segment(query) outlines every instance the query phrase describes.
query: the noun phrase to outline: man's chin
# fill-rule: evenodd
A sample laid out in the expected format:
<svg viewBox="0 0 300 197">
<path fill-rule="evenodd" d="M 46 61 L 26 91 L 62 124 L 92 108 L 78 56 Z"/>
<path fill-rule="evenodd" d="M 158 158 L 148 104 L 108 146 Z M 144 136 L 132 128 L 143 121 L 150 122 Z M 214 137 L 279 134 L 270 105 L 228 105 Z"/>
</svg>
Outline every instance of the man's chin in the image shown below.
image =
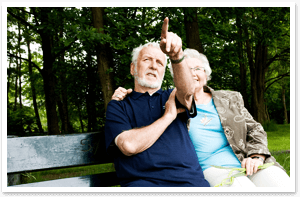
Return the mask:
<svg viewBox="0 0 300 197">
<path fill-rule="evenodd" d="M 162 83 L 161 83 L 157 81 L 153 82 L 154 81 L 142 80 L 140 81 L 139 82 L 140 85 L 146 87 L 155 89 L 153 88 L 160 88 Z"/>
</svg>

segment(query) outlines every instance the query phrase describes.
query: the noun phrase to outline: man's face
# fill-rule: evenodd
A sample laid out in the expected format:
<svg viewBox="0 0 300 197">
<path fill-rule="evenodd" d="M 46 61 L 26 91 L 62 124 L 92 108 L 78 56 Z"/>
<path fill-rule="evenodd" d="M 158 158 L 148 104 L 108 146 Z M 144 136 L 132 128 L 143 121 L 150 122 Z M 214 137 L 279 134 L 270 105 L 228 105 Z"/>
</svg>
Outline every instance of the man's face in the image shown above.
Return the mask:
<svg viewBox="0 0 300 197">
<path fill-rule="evenodd" d="M 160 49 L 153 47 L 151 45 L 147 47 L 144 47 L 140 52 L 137 60 L 137 64 L 136 66 L 132 65 L 131 68 L 131 73 L 135 78 L 140 86 L 142 86 L 150 88 L 160 88 L 161 86 L 165 71 L 165 67 L 164 65 L 165 59 L 165 55 Z"/>
</svg>

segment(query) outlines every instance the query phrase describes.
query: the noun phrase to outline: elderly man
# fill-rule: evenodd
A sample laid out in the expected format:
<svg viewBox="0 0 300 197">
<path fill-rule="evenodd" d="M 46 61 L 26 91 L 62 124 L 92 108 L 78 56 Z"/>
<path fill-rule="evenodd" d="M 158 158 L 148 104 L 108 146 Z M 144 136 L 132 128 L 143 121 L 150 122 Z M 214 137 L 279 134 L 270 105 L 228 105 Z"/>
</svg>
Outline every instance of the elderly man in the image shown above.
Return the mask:
<svg viewBox="0 0 300 197">
<path fill-rule="evenodd" d="M 198 162 L 196 153 L 188 133 L 186 125 L 188 118 L 196 116 L 195 106 L 193 98 L 194 86 L 189 68 L 184 60 L 183 55 L 181 38 L 172 32 L 168 32 L 168 18 L 166 18 L 162 28 L 160 45 L 156 43 L 148 43 L 133 50 L 132 55 L 132 62 L 130 66 L 130 71 L 134 78 L 135 90 L 122 101 L 112 100 L 108 105 L 106 115 L 105 136 L 107 152 L 113 155 L 117 176 L 119 177 L 121 186 L 141 187 L 209 187 L 208 182 L 204 178 L 202 170 Z M 171 59 L 174 76 L 174 80 L 176 88 L 172 90 L 161 91 L 161 86 L 164 75 L 167 60 L 166 55 Z M 114 95 L 117 97 L 121 95 Z"/>
</svg>

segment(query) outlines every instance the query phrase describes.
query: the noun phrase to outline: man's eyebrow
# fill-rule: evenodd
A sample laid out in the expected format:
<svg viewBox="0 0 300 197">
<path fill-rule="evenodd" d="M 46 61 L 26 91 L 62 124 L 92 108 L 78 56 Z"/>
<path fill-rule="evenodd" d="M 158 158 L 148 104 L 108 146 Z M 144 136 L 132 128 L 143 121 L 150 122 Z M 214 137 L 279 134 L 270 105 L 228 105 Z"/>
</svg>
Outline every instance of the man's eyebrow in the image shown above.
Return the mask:
<svg viewBox="0 0 300 197">
<path fill-rule="evenodd" d="M 148 57 L 149 59 L 149 57 L 152 58 L 151 55 L 147 54 L 145 54 L 141 57 L 144 58 Z"/>
</svg>

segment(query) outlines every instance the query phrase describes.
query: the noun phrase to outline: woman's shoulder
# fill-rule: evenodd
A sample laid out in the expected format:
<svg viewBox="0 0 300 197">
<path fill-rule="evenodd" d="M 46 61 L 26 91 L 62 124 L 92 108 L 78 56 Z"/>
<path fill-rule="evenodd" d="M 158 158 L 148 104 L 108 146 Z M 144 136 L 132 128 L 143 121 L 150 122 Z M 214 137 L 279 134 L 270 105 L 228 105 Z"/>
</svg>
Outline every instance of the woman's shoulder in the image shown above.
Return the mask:
<svg viewBox="0 0 300 197">
<path fill-rule="evenodd" d="M 205 89 L 209 91 L 208 92 L 212 93 L 213 96 L 216 96 L 224 98 L 225 96 L 225 98 L 229 98 L 237 96 L 237 97 L 241 97 L 241 93 L 237 91 L 231 90 L 215 90 L 207 86 L 207 89 Z"/>
</svg>

